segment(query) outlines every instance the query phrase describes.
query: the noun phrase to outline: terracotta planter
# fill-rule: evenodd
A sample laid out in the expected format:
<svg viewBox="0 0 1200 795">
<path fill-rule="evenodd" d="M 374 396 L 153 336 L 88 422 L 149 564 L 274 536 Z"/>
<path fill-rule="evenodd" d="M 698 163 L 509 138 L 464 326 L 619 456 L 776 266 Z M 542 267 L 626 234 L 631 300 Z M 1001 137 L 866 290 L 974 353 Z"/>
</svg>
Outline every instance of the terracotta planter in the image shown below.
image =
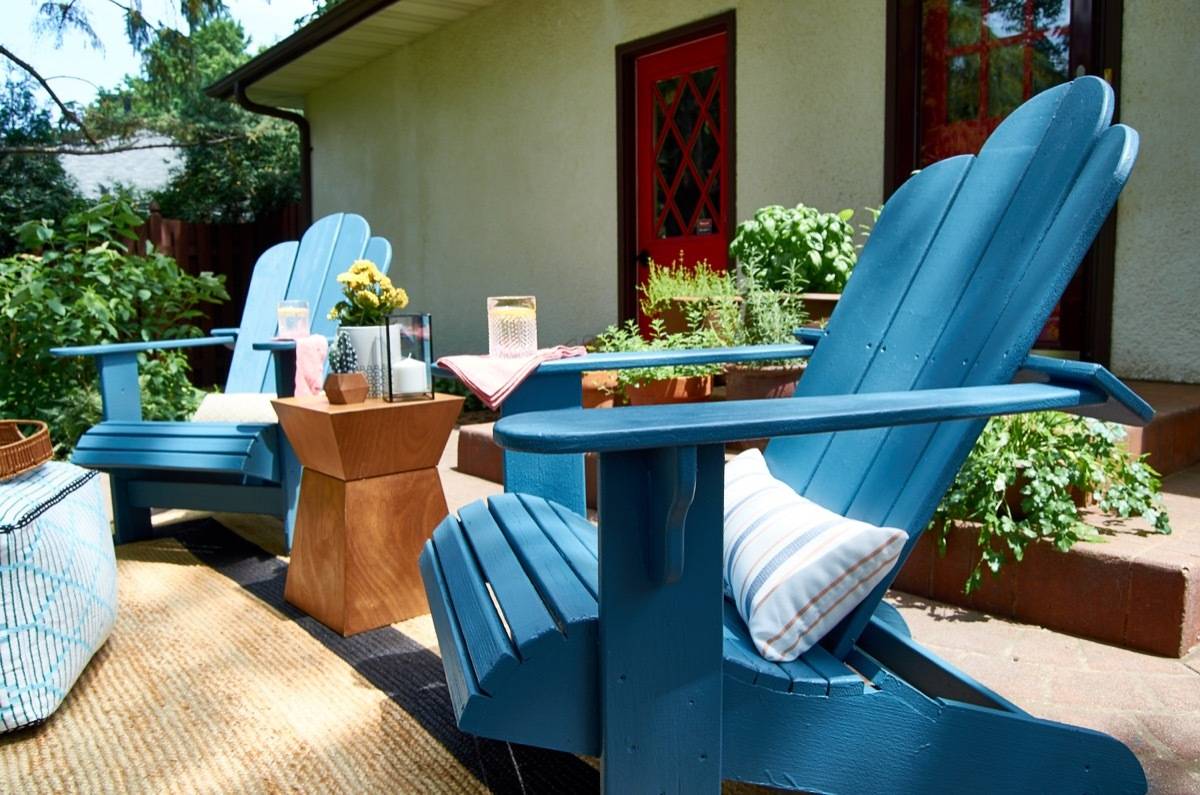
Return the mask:
<svg viewBox="0 0 1200 795">
<path fill-rule="evenodd" d="M 666 334 L 685 333 L 691 330 L 687 321 L 687 316 L 692 305 L 698 302 L 708 302 L 715 299 L 710 299 L 694 297 L 679 297 L 670 300 L 668 307 L 654 316 L 657 319 L 662 319 Z M 710 310 L 706 314 L 701 327 L 713 329 L 719 333 L 717 314 L 716 310 Z M 743 299 L 739 296 L 734 296 L 733 300 L 739 304 Z"/>
<path fill-rule="evenodd" d="M 746 367 L 728 367 L 725 372 L 726 390 L 726 400 L 737 400 L 783 398 L 788 398 L 794 395 L 796 384 L 803 372 L 803 366 L 771 366 L 758 368 Z M 765 449 L 768 439 L 753 439 L 728 443 L 727 448 L 732 451 L 739 451 L 752 448 Z"/>
<path fill-rule="evenodd" d="M 795 391 L 796 383 L 804 371 L 802 366 L 771 366 L 758 368 L 746 367 L 728 367 L 725 374 L 727 400 L 739 400 L 793 397 Z"/>
<path fill-rule="evenodd" d="M 639 386 L 631 386 L 626 389 L 630 405 L 646 405 L 688 403 L 705 401 L 711 396 L 713 380 L 711 376 L 694 376 L 690 377 L 680 377 L 650 382 Z"/>
<path fill-rule="evenodd" d="M 329 374 L 324 383 L 324 389 L 329 403 L 339 405 L 360 403 L 364 401 L 368 392 L 368 381 L 362 372 L 344 374 Z"/>
<path fill-rule="evenodd" d="M 804 307 L 809 316 L 809 325 L 824 327 L 828 322 L 841 296 L 837 293 L 803 293 L 801 296 Z"/>
<path fill-rule="evenodd" d="M 613 407 L 618 386 L 616 371 L 597 371 L 583 374 L 582 379 L 582 408 L 608 408 Z"/>
<path fill-rule="evenodd" d="M 1026 514 L 1022 508 L 1023 495 L 1021 491 L 1030 481 L 1022 474 L 1018 474 L 1016 480 L 1009 484 L 1005 491 L 1004 500 L 1014 519 L 1020 522 L 1026 518 Z M 1082 510 L 1093 506 L 1096 502 L 1091 492 L 1082 492 L 1074 486 L 1068 486 L 1068 495 L 1077 508 Z"/>
</svg>

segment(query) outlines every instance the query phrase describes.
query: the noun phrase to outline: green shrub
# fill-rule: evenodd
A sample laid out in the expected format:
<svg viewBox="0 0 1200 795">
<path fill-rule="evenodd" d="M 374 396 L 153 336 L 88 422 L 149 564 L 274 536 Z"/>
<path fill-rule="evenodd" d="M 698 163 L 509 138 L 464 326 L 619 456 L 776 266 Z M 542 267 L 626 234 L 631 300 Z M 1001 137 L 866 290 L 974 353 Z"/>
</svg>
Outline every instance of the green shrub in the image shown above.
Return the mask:
<svg viewBox="0 0 1200 795">
<path fill-rule="evenodd" d="M 1044 539 L 1064 552 L 1079 540 L 1096 540 L 1098 531 L 1082 521 L 1075 500 L 1088 494 L 1102 511 L 1119 517 L 1142 516 L 1158 533 L 1171 533 L 1170 522 L 1162 503 L 1158 475 L 1145 461 L 1145 455 L 1135 459 L 1122 444 L 1124 433 L 1122 426 L 1058 412 L 1040 412 L 991 419 L 936 511 L 932 528 L 937 530 L 939 546 L 944 553 L 948 533 L 957 522 L 977 524 L 979 557 L 963 589 L 969 593 L 979 585 L 985 567 L 995 575 L 1010 558 L 1020 561 L 1028 545 Z"/>
<path fill-rule="evenodd" d="M 752 218 L 739 224 L 730 246 L 730 255 L 738 260 L 742 267 L 752 267 L 763 277 L 763 287 L 780 290 L 788 283 L 805 285 L 805 290 L 812 292 L 841 293 L 857 260 L 857 252 L 854 240 L 857 231 L 851 223 L 854 211 L 849 209 L 829 214 L 801 204 L 792 209 L 776 205 L 759 209 Z"/>
<path fill-rule="evenodd" d="M 96 204 L 66 217 L 61 223 L 42 219 L 23 224 L 16 229 L 26 251 L 0 261 L 0 416 L 35 418 L 49 422 L 59 455 L 71 450 L 81 434 L 100 417 L 97 373 L 91 358 L 56 358 L 48 353 L 51 347 L 194 337 L 204 334 L 194 323 L 203 316 L 197 305 L 227 300 L 223 279 L 206 272 L 195 276 L 184 273 L 172 258 L 155 251 L 142 255 L 132 253 L 126 244 L 142 221 L 126 198 L 107 197 Z M 189 383 L 187 359 L 182 351 L 159 351 L 139 355 L 144 417 L 148 419 L 184 419 L 194 411 L 202 393 Z"/>
</svg>

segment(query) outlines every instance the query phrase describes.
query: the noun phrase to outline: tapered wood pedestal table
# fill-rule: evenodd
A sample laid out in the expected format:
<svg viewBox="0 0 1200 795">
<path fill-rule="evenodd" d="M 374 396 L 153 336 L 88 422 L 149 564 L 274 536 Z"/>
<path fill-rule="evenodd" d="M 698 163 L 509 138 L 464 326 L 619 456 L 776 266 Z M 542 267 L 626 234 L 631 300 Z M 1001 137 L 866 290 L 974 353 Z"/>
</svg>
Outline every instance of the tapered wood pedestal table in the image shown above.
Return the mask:
<svg viewBox="0 0 1200 795">
<path fill-rule="evenodd" d="M 295 533 L 285 588 L 286 600 L 344 636 L 375 628 L 429 612 L 417 562 L 422 546 L 448 511 L 436 466 L 464 401 L 461 397 L 437 394 L 433 400 L 389 403 L 378 399 L 350 405 L 332 405 L 323 397 L 286 398 L 272 401 L 281 425 L 303 468 Z"/>
</svg>

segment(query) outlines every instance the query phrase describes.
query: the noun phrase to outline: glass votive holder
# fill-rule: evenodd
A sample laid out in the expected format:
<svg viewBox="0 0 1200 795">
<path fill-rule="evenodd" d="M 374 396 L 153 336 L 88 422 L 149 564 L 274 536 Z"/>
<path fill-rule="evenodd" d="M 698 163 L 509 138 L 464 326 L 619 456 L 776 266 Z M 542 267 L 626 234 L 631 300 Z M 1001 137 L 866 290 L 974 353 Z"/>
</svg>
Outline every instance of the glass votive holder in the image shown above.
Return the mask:
<svg viewBox="0 0 1200 795">
<path fill-rule="evenodd" d="M 278 339 L 299 339 L 310 335 L 310 312 L 308 302 L 303 300 L 283 300 L 277 305 Z"/>
<path fill-rule="evenodd" d="M 428 313 L 412 314 L 394 312 L 386 318 L 386 333 L 384 337 L 387 355 L 386 383 L 382 396 L 389 401 L 422 400 L 432 400 L 434 396 L 432 382 L 432 338 L 431 317 Z"/>
<path fill-rule="evenodd" d="M 533 355 L 537 350 L 536 301 L 535 296 L 499 296 L 487 298 L 489 355 L 498 358 L 513 358 Z"/>
</svg>

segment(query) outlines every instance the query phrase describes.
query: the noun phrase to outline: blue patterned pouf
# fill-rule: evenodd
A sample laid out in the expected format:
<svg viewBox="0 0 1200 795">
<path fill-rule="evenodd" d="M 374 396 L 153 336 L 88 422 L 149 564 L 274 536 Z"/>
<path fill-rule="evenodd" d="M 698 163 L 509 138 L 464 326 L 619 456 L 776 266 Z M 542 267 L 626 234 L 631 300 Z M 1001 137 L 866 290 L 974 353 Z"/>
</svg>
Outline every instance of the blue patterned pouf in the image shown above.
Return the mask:
<svg viewBox="0 0 1200 795">
<path fill-rule="evenodd" d="M 0 731 L 8 731 L 44 721 L 58 707 L 92 656 L 108 638 L 116 615 L 116 571 L 113 545 L 98 474 L 64 462 L 52 462 L 0 484 Z"/>
</svg>

